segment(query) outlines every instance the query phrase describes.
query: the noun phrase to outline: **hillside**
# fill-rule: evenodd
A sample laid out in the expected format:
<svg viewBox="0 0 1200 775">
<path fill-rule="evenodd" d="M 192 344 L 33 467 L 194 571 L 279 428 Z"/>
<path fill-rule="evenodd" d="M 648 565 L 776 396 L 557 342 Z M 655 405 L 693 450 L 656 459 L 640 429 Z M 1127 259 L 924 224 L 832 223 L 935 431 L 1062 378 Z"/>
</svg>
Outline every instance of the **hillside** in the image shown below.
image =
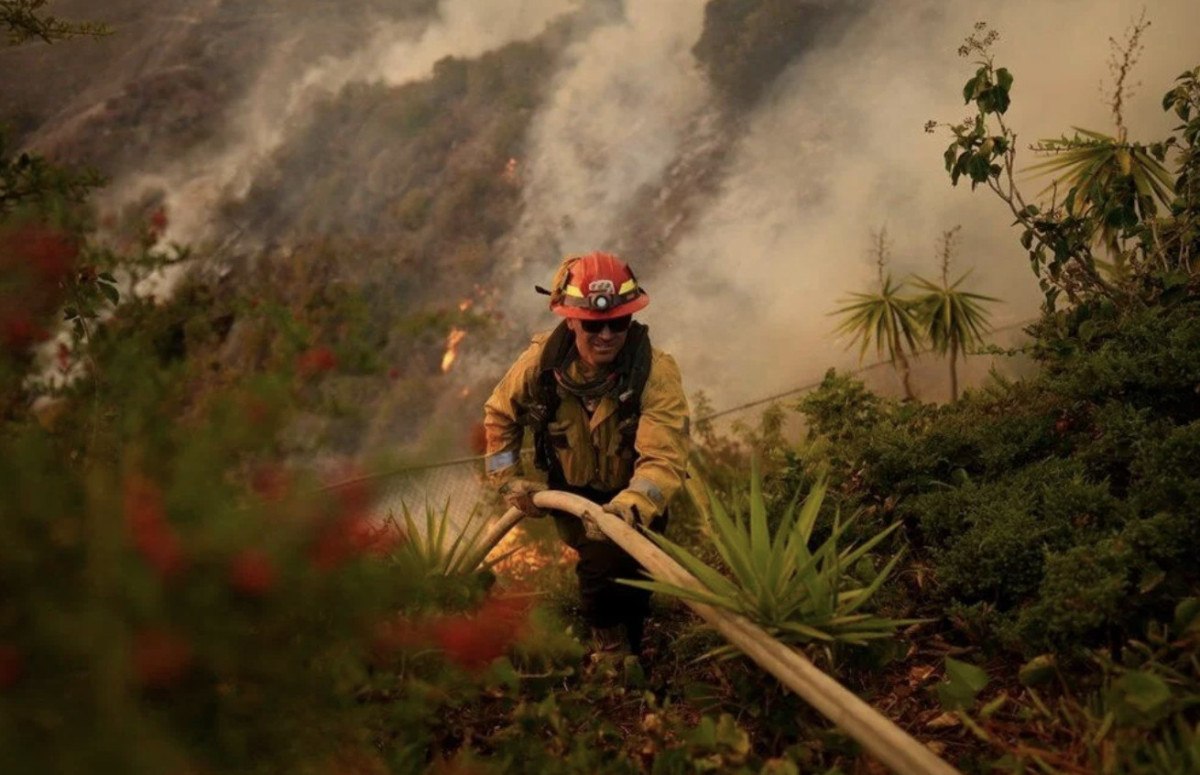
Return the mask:
<svg viewBox="0 0 1200 775">
<path fill-rule="evenodd" d="M 4 0 L 2 109 L 13 116 L 0 157 L 0 760 L 16 772 L 340 773 L 794 774 L 1200 773 L 1200 576 L 1197 571 L 1200 429 L 1200 82 L 1187 0 L 1166 0 L 1130 20 L 1125 4 L 790 2 L 779 0 L 488 0 L 113 3 L 110 32 L 73 24 L 94 14 L 80 1 Z M 636 468 L 607 505 L 519 480 L 497 492 L 485 485 L 480 404 L 530 334 L 555 320 L 533 291 L 567 253 L 619 249 L 653 299 L 640 318 L 681 367 L 690 418 L 671 383 L 646 390 L 632 451 L 584 404 L 566 436 L 549 435 L 563 460 L 597 446 L 593 485 L 623 456 Z M 595 614 L 594 566 L 621 557 L 615 543 L 652 575 L 617 579 L 620 638 Z M 644 634 L 628 585 L 654 591 Z M 1109 77 L 1096 107 L 1092 78 L 1108 39 Z M 572 515 L 604 536 L 566 545 Z M 652 433 L 669 440 L 646 468 Z"/>
</svg>

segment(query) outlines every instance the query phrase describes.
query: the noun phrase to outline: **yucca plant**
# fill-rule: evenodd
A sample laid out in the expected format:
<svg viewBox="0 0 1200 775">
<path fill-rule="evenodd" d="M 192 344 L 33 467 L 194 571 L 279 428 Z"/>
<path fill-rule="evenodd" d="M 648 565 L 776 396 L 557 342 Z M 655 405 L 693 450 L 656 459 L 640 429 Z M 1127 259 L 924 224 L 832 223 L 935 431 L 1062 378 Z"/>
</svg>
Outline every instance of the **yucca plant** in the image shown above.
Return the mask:
<svg viewBox="0 0 1200 775">
<path fill-rule="evenodd" d="M 485 562 L 482 541 L 488 524 L 477 507 L 472 509 L 462 527 L 456 526 L 451 518 L 450 503 L 448 499 L 440 509 L 426 502 L 423 531 L 406 503 L 401 504 L 402 526 L 392 512 L 386 518 L 392 528 L 401 532 L 405 537 L 395 551 L 396 558 L 410 563 L 430 576 L 446 576 L 470 574 L 478 570 L 487 570 L 507 557 L 512 552 Z M 458 533 L 450 540 L 454 529 Z"/>
<path fill-rule="evenodd" d="M 1043 192 L 1057 190 L 1066 192 L 1063 204 L 1069 214 L 1082 217 L 1093 217 L 1096 222 L 1096 236 L 1114 258 L 1117 267 L 1123 259 L 1119 238 L 1123 227 L 1154 218 L 1160 206 L 1167 206 L 1174 197 L 1172 177 L 1164 165 L 1154 158 L 1147 147 L 1095 131 L 1074 127 L 1074 137 L 1042 140 L 1033 150 L 1051 157 L 1028 168 L 1032 172 L 1055 175 Z"/>
<path fill-rule="evenodd" d="M 839 543 L 855 517 L 843 521 L 836 517 L 830 535 L 814 548 L 809 546 L 827 488 L 827 475 L 821 474 L 800 506 L 799 494 L 789 503 L 772 535 L 760 477 L 755 464 L 751 474 L 748 514 L 732 514 L 710 492 L 710 509 L 713 544 L 725 566 L 724 573 L 705 564 L 685 548 L 655 533 L 649 535 L 661 548 L 699 580 L 705 589 L 692 589 L 657 580 L 623 582 L 633 586 L 717 607 L 745 616 L 782 641 L 793 645 L 820 644 L 831 659 L 834 645 L 865 645 L 871 641 L 891 637 L 898 627 L 916 621 L 885 618 L 861 610 L 879 590 L 903 555 L 903 551 L 896 553 L 868 583 L 859 582 L 854 572 L 871 563 L 866 556 L 897 529 L 898 523 L 884 529 L 861 544 L 839 548 Z"/>
<path fill-rule="evenodd" d="M 970 272 L 965 273 L 953 283 L 949 282 L 949 267 L 959 226 L 942 233 L 941 257 L 942 261 L 941 283 L 937 284 L 919 276 L 914 278 L 915 284 L 923 293 L 914 299 L 923 333 L 935 351 L 949 359 L 952 401 L 958 399 L 957 359 L 960 355 L 965 357 L 969 348 L 983 343 L 984 335 L 989 328 L 988 313 L 983 305 L 999 301 L 992 297 L 960 289 Z"/>
<path fill-rule="evenodd" d="M 889 360 L 899 373 L 906 398 L 914 400 L 908 356 L 916 354 L 920 337 L 919 324 L 912 303 L 902 295 L 903 283 L 895 283 L 890 274 L 885 274 L 888 246 L 886 230 L 873 234 L 875 242 L 873 249 L 878 269 L 879 289 L 876 293 L 851 293 L 846 303 L 832 314 L 845 318 L 835 332 L 851 336 L 853 341 L 860 341 L 860 361 L 873 343 L 880 356 L 886 350 Z"/>
</svg>

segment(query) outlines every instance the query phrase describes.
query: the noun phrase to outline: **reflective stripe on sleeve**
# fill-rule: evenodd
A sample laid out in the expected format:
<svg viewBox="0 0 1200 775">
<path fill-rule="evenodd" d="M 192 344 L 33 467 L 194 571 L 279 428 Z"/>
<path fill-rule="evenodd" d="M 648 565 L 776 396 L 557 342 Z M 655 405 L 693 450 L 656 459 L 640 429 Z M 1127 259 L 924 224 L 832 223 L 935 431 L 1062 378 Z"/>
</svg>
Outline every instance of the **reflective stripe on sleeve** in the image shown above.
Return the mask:
<svg viewBox="0 0 1200 775">
<path fill-rule="evenodd" d="M 518 457 L 517 451 L 513 450 L 508 450 L 488 456 L 485 460 L 485 468 L 487 473 L 490 474 L 516 464 Z"/>
<path fill-rule="evenodd" d="M 630 483 L 628 489 L 632 491 L 637 492 L 645 496 L 660 510 L 664 508 L 666 500 L 662 490 L 651 480 L 644 478 L 633 478 Z"/>
</svg>

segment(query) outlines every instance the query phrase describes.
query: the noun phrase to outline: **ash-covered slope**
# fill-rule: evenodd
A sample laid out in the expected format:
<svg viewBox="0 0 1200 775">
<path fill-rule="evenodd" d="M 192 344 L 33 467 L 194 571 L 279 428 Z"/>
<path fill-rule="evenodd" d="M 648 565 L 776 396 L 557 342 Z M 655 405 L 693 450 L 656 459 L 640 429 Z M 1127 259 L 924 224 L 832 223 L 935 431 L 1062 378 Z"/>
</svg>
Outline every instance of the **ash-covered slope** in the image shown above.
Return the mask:
<svg viewBox="0 0 1200 775">
<path fill-rule="evenodd" d="M 0 51 L 0 65 L 22 77 L 0 81 L 0 108 L 31 148 L 92 163 L 113 176 L 98 205 L 107 210 L 165 206 L 170 225 L 164 238 L 193 245 L 198 264 L 221 269 L 202 279 L 253 294 L 253 284 L 310 272 L 325 282 L 359 290 L 365 334 L 389 374 L 361 393 L 376 418 L 392 400 L 408 408 L 378 425 L 380 441 L 433 417 L 476 417 L 480 390 L 499 375 L 530 329 L 552 323 L 531 285 L 545 282 L 564 253 L 605 247 L 633 260 L 656 299 L 646 314 L 658 342 L 677 354 L 691 383 L 725 406 L 818 378 L 827 366 L 854 362 L 830 336 L 829 309 L 873 275 L 866 249 L 870 231 L 886 224 L 896 241 L 896 273 L 923 272 L 939 231 L 964 222 L 964 264 L 993 296 L 1017 297 L 1033 284 L 1001 212 L 947 185 L 939 163 L 943 142 L 920 131 L 928 117 L 952 118 L 963 75 L 953 49 L 987 5 L 978 1 L 951 7 L 929 0 L 902 3 L 748 0 L 348 0 L 113 2 L 98 14 L 80 0 L 62 0 L 53 10 L 63 16 L 112 22 L 118 33 L 109 39 Z M 1103 74 L 1106 37 L 1119 31 L 1127 13 L 1120 2 L 1090 9 L 1075 34 L 1092 48 L 1069 51 L 1023 21 L 1070 19 L 1078 1 L 1040 10 L 1032 0 L 1018 0 L 995 11 L 995 22 L 1020 42 L 1001 54 L 1017 77 L 1013 119 L 1034 138 L 1077 124 L 1104 128 L 1105 109 L 1093 110 L 1094 88 L 1055 90 L 1047 73 Z M 1164 0 L 1155 23 L 1165 39 L 1147 39 L 1145 83 L 1164 83 L 1191 63 L 1180 44 L 1187 0 Z M 1151 96 L 1129 104 L 1129 125 L 1139 132 L 1158 111 Z M 450 330 L 470 328 L 450 373 L 439 369 Z M 214 357 L 252 369 L 255 362 L 226 345 Z M 1009 308 L 999 325 L 1028 317 L 1037 301 Z M 321 274 L 313 269 L 320 256 L 337 256 Z"/>
<path fill-rule="evenodd" d="M 322 58 L 343 56 L 362 45 L 364 33 L 381 24 L 422 23 L 436 6 L 434 0 L 402 0 L 398 3 L 369 0 L 334 4 L 317 0 L 268 0 L 251 4 L 226 0 L 114 0 L 99 7 L 84 0 L 62 0 L 53 4 L 53 12 L 61 17 L 104 21 L 115 31 L 110 37 L 54 46 L 31 45 L 0 51 L 0 63 L 7 72 L 21 74 L 20 78 L 6 78 L 0 89 L 0 114 L 16 126 L 17 139 L 61 160 L 88 163 L 113 176 L 155 168 L 177 155 L 218 139 L 262 74 L 269 68 L 294 68 Z"/>
</svg>

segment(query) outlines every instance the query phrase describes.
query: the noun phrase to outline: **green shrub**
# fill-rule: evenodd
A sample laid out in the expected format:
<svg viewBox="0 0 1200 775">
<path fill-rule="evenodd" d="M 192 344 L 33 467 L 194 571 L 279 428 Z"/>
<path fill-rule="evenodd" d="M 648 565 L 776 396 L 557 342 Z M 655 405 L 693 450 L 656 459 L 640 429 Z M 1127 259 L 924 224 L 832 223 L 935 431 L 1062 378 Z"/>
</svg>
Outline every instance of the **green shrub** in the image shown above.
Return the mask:
<svg viewBox="0 0 1200 775">
<path fill-rule="evenodd" d="M 1082 644 L 1102 641 L 1113 624 L 1127 618 L 1133 586 L 1129 577 L 1134 557 L 1129 547 L 1119 540 L 1107 539 L 1093 544 L 1077 546 L 1046 557 L 1045 571 L 1039 587 L 1037 601 L 1021 611 L 1015 629 L 1026 652 L 1031 656 L 1048 650 L 1073 651 Z"/>
<path fill-rule="evenodd" d="M 805 448 L 820 457 L 780 472 L 790 484 L 823 459 L 833 465 L 833 496 L 841 507 L 901 517 L 918 557 L 931 565 L 936 602 L 949 610 L 983 612 L 969 616 L 975 637 L 1001 636 L 1006 643 L 1054 650 L 1106 644 L 1140 631 L 1150 619 L 1163 615 L 1177 597 L 1194 593 L 1200 574 L 1188 554 L 1200 538 L 1194 515 L 1200 505 L 1200 431 L 1195 390 L 1200 381 L 1200 326 L 1194 304 L 1185 297 L 1172 303 L 1084 317 L 1079 311 L 1059 313 L 1037 329 L 1044 373 L 1022 383 L 997 382 L 945 407 L 903 405 L 869 396 L 856 382 L 832 376 L 799 406 L 809 419 L 810 437 L 827 441 Z M 1082 592 L 1095 594 L 1091 611 L 1078 610 Z"/>
</svg>

